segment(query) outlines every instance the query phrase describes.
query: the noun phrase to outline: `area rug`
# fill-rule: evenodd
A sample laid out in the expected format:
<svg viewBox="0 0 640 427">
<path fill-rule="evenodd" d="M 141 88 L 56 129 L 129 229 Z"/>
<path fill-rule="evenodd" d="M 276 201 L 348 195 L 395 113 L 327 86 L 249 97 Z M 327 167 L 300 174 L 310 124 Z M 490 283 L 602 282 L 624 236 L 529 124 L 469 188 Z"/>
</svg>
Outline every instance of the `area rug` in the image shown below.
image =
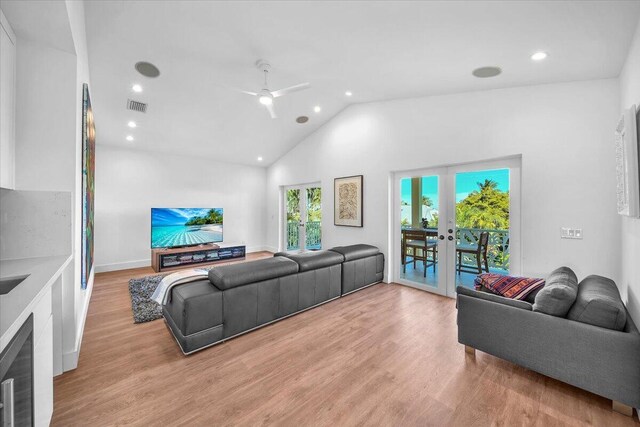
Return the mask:
<svg viewBox="0 0 640 427">
<path fill-rule="evenodd" d="M 155 302 L 151 298 L 158 285 L 165 276 L 161 274 L 132 279 L 129 280 L 129 291 L 132 303 L 132 308 L 134 323 L 144 323 L 162 318 L 162 307 Z M 199 269 L 208 270 L 214 267 L 198 267 Z"/>
<path fill-rule="evenodd" d="M 131 298 L 134 323 L 142 323 L 156 320 L 162 317 L 162 307 L 150 299 L 155 290 L 162 279 L 165 275 L 155 275 L 141 278 L 131 279 L 129 282 L 129 290 Z"/>
</svg>

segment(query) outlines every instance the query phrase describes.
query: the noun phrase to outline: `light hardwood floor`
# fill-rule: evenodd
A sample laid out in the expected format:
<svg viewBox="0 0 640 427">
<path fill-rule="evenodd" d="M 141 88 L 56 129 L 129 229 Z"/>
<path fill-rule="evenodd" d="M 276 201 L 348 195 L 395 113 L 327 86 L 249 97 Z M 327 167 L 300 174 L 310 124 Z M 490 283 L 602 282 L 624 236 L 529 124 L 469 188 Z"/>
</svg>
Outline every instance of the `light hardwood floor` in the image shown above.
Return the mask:
<svg viewBox="0 0 640 427">
<path fill-rule="evenodd" d="M 611 412 L 611 401 L 554 380 L 486 354 L 468 355 L 456 339 L 456 301 L 399 285 L 379 284 L 187 357 L 183 356 L 162 320 L 133 325 L 127 280 L 154 273 L 150 268 L 96 274 L 78 368 L 55 378 L 54 426 L 139 425 L 143 426 L 198 425 L 461 425 L 595 425 L 599 426 L 636 425 L 637 420 Z"/>
</svg>

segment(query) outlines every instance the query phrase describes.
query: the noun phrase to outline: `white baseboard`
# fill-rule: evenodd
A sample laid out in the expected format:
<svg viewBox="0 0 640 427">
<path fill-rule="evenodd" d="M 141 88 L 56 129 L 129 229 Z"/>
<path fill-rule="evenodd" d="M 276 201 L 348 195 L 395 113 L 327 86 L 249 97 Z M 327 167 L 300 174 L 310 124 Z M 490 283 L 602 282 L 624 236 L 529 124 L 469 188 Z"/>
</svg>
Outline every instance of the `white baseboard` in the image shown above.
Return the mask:
<svg viewBox="0 0 640 427">
<path fill-rule="evenodd" d="M 151 266 L 151 259 L 142 259 L 144 260 L 131 261 L 127 261 L 118 263 L 106 264 L 100 265 L 95 267 L 95 272 L 97 273 L 121 270 Z"/>
</svg>

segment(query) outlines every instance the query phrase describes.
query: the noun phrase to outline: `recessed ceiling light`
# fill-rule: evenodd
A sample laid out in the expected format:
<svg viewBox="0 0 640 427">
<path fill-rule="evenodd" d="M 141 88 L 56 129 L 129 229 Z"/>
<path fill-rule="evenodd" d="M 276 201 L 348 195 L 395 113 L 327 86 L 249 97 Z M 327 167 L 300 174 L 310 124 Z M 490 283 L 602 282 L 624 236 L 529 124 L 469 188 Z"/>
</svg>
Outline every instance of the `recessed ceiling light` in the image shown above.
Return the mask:
<svg viewBox="0 0 640 427">
<path fill-rule="evenodd" d="M 532 60 L 536 61 L 540 61 L 548 57 L 547 52 L 541 51 L 534 53 L 531 57 Z"/>
<path fill-rule="evenodd" d="M 126 138 L 127 141 L 133 141 L 134 139 L 132 135 L 127 135 Z"/>
<path fill-rule="evenodd" d="M 260 162 L 263 161 L 263 157 L 258 157 L 257 160 L 258 161 Z"/>
<path fill-rule="evenodd" d="M 128 127 L 132 128 L 136 128 L 137 126 L 137 124 L 133 121 L 129 121 L 128 123 Z"/>
<path fill-rule="evenodd" d="M 132 90 L 137 93 L 142 92 L 142 86 L 138 84 L 134 84 L 132 87 Z"/>
<path fill-rule="evenodd" d="M 486 66 L 488 67 L 481 67 L 474 70 L 473 70 L 472 74 L 477 77 L 480 78 L 486 78 L 493 77 L 499 75 L 502 71 L 500 67 L 490 66 Z"/>
<path fill-rule="evenodd" d="M 352 96 L 352 92 L 351 91 L 347 91 L 346 90 L 345 95 L 348 97 Z"/>
<path fill-rule="evenodd" d="M 319 113 L 321 111 L 321 107 L 319 106 L 315 106 L 314 108 L 314 112 L 317 113 Z"/>
</svg>

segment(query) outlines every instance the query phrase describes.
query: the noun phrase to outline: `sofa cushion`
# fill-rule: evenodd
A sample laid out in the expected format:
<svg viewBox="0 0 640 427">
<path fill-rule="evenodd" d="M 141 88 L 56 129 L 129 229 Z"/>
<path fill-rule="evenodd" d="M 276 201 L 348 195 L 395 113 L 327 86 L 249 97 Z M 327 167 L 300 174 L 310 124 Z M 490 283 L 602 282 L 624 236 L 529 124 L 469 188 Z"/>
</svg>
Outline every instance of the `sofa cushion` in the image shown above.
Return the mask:
<svg viewBox="0 0 640 427">
<path fill-rule="evenodd" d="M 624 329 L 627 322 L 627 316 L 626 311 L 615 282 L 610 279 L 596 275 L 592 275 L 581 281 L 578 287 L 577 297 L 567 316 L 568 319 L 601 327 L 620 331 Z"/>
<path fill-rule="evenodd" d="M 356 244 L 354 245 L 335 247 L 328 250 L 331 251 L 336 252 L 344 256 L 344 261 L 349 261 L 363 258 L 375 255 L 379 253 L 379 249 L 375 246 L 364 244 Z"/>
<path fill-rule="evenodd" d="M 285 257 L 275 257 L 243 263 L 227 265 L 213 268 L 209 271 L 208 275 L 210 282 L 220 290 L 224 290 L 251 283 L 263 281 L 279 277 L 297 273 L 299 268 L 297 263 Z"/>
<path fill-rule="evenodd" d="M 536 295 L 533 307 L 533 311 L 540 312 L 551 315 L 561 317 L 565 317 L 569 310 L 576 300 L 578 284 L 577 277 L 573 271 L 568 267 L 560 267 L 552 272 L 547 278 L 545 286 Z"/>
<path fill-rule="evenodd" d="M 330 251 L 313 251 L 297 254 L 291 254 L 280 252 L 275 254 L 274 256 L 282 256 L 290 259 L 296 262 L 299 266 L 299 271 L 302 272 L 321 268 L 339 264 L 345 260 L 342 254 Z"/>
<path fill-rule="evenodd" d="M 457 295 L 464 295 L 489 301 L 505 305 L 530 311 L 532 310 L 532 305 L 525 301 L 508 298 L 498 295 L 494 293 L 489 290 L 485 291 L 472 289 L 462 286 L 457 286 L 456 291 Z"/>
</svg>

